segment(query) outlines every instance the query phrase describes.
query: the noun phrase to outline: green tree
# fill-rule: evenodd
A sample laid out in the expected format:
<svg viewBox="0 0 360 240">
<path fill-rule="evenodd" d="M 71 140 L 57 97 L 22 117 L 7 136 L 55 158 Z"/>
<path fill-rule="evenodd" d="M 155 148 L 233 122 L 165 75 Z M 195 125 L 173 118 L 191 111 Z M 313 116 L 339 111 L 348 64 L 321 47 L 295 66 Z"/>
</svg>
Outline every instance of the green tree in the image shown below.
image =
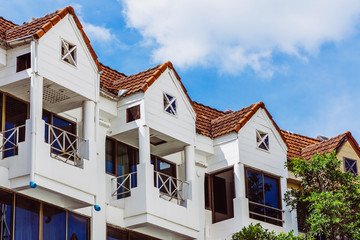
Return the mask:
<svg viewBox="0 0 360 240">
<path fill-rule="evenodd" d="M 305 239 L 301 236 L 294 236 L 293 231 L 292 231 L 288 233 L 281 233 L 277 234 L 273 231 L 269 231 L 268 229 L 264 229 L 259 223 L 255 225 L 251 224 L 247 227 L 243 227 L 240 232 L 233 234 L 232 239 L 233 240 L 300 240 Z"/>
<path fill-rule="evenodd" d="M 305 229 L 307 232 L 307 239 L 313 239 L 319 235 L 325 236 L 329 239 L 338 239 L 345 236 L 349 239 L 355 240 L 360 238 L 360 178 L 350 173 L 340 171 L 341 160 L 337 159 L 335 152 L 322 155 L 317 154 L 309 161 L 302 159 L 296 158 L 286 164 L 289 170 L 293 172 L 295 176 L 301 178 L 301 186 L 299 190 L 289 190 L 285 195 L 285 200 L 290 208 L 298 210 L 298 216 L 305 216 Z"/>
</svg>

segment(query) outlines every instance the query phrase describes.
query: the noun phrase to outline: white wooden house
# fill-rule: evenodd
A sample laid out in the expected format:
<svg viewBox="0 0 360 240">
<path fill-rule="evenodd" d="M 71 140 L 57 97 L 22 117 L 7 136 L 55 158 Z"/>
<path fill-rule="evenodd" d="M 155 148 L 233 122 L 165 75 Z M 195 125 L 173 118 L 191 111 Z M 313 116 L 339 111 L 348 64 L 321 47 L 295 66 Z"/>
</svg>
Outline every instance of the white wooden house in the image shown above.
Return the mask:
<svg viewBox="0 0 360 240">
<path fill-rule="evenodd" d="M 284 165 L 287 160 L 288 148 L 283 134 L 262 102 L 253 104 L 238 111 L 220 111 L 192 101 L 172 64 L 168 62 L 136 74 L 128 76 L 99 63 L 82 27 L 71 6 L 19 26 L 0 17 L 0 107 L 1 111 L 0 186 L 0 240 L 7 239 L 82 239 L 86 240 L 125 239 L 230 239 L 232 234 L 251 223 L 260 223 L 266 228 L 280 232 L 297 231 L 296 212 L 290 212 L 283 200 L 288 184 L 288 172 Z"/>
</svg>

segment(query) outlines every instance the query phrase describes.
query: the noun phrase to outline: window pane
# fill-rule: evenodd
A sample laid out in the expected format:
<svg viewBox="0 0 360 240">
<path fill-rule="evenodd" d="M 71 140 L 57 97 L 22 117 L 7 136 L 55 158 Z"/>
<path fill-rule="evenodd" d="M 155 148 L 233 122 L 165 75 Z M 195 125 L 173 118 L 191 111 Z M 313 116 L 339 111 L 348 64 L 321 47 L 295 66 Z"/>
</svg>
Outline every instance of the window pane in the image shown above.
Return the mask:
<svg viewBox="0 0 360 240">
<path fill-rule="evenodd" d="M 64 240 L 66 236 L 66 215 L 65 211 L 45 204 L 43 206 L 43 239 L 60 240 Z"/>
<path fill-rule="evenodd" d="M 248 191 L 248 195 L 249 201 L 251 201 L 257 203 L 263 204 L 263 183 L 262 176 L 260 173 L 254 172 L 250 170 L 247 170 Z"/>
<path fill-rule="evenodd" d="M 40 206 L 39 202 L 19 196 L 16 196 L 15 219 L 15 240 L 38 240 L 39 236 L 39 212 Z"/>
<path fill-rule="evenodd" d="M 234 175 L 233 168 L 230 169 L 225 171 L 217 174 L 215 174 L 211 177 L 213 189 L 212 196 L 214 200 L 212 209 L 214 218 L 213 221 L 216 222 L 222 221 L 234 217 L 233 206 L 233 199 L 235 198 L 234 185 Z"/>
<path fill-rule="evenodd" d="M 128 240 L 128 232 L 123 231 L 116 229 L 108 227 L 107 230 L 107 240 Z"/>
<path fill-rule="evenodd" d="M 68 213 L 68 240 L 88 240 L 89 238 L 89 234 L 88 236 L 89 231 L 89 227 L 88 218 L 73 214 L 74 213 Z"/>
<path fill-rule="evenodd" d="M 0 190 L 0 239 L 4 239 L 4 240 L 8 239 L 10 240 L 11 232 L 11 226 L 12 218 L 11 220 L 12 206 L 12 194 L 7 192 L 3 191 Z"/>
<path fill-rule="evenodd" d="M 264 177 L 264 181 L 265 199 L 265 204 L 267 205 L 276 208 L 280 208 L 279 199 L 278 192 L 279 194 L 278 184 L 278 180 L 275 178 L 270 177 L 265 175 Z"/>
<path fill-rule="evenodd" d="M 107 139 L 106 140 L 106 172 L 111 174 L 115 174 L 115 165 L 114 144 L 115 144 L 113 140 Z"/>
<path fill-rule="evenodd" d="M 24 125 L 27 118 L 27 104 L 26 104 L 11 97 L 7 96 L 6 95 L 5 124 L 5 130 L 9 130 L 19 126 Z M 15 148 L 16 142 L 21 142 L 25 140 L 25 128 L 20 128 L 18 139 L 16 139 L 16 134 L 12 131 L 7 131 L 4 135 L 5 139 L 9 139 L 5 145 L 5 149 L 9 149 L 4 151 L 4 157 L 8 157 L 17 154 L 17 148 Z"/>
</svg>

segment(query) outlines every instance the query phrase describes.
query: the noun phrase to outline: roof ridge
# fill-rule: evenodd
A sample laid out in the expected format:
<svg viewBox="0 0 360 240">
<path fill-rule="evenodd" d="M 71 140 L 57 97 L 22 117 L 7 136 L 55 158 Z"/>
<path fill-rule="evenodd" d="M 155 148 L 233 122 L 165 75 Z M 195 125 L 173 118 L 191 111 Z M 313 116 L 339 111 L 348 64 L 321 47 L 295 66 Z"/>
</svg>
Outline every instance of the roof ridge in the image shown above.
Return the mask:
<svg viewBox="0 0 360 240">
<path fill-rule="evenodd" d="M 6 21 L 11 24 L 16 25 L 14 26 L 19 26 L 19 25 L 9 20 L 4 18 L 5 17 L 0 16 L 0 19 L 2 19 Z"/>
<path fill-rule="evenodd" d="M 218 112 L 225 114 L 225 112 L 217 109 L 203 104 L 195 101 L 191 101 L 194 103 L 200 105 L 204 107 L 209 108 Z"/>
<path fill-rule="evenodd" d="M 99 61 L 100 65 L 102 65 L 104 67 L 109 68 L 111 70 L 115 71 L 120 74 L 126 76 L 124 77 L 129 77 L 127 75 L 121 72 L 119 72 L 119 71 L 104 64 L 100 62 Z"/>
<path fill-rule="evenodd" d="M 312 147 L 318 146 L 324 144 L 325 144 L 335 139 L 336 138 L 340 137 L 343 138 L 348 136 L 348 131 L 346 132 L 333 137 L 329 138 L 326 140 L 315 143 L 307 146 L 301 149 L 301 153 L 307 149 L 311 148 Z"/>
<path fill-rule="evenodd" d="M 289 131 L 281 129 L 280 129 L 281 131 L 287 134 L 294 135 L 299 137 L 303 137 L 317 142 L 320 142 L 320 140 L 312 137 L 307 136 L 297 133 L 296 133 Z"/>
</svg>

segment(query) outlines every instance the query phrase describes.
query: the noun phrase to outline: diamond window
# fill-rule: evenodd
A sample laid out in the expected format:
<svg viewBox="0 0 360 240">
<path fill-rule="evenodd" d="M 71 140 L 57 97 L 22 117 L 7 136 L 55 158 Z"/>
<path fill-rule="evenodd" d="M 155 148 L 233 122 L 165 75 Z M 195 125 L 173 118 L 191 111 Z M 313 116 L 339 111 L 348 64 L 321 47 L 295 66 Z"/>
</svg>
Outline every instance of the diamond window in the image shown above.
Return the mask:
<svg viewBox="0 0 360 240">
<path fill-rule="evenodd" d="M 349 172 L 353 174 L 355 176 L 359 175 L 358 174 L 357 171 L 357 164 L 356 160 L 355 160 L 344 158 L 344 164 L 345 172 Z"/>
<path fill-rule="evenodd" d="M 71 44 L 63 39 L 61 39 L 61 59 L 66 62 L 74 66 L 76 66 L 77 54 L 77 49 L 76 45 Z"/>
<path fill-rule="evenodd" d="M 164 93 L 163 96 L 164 106 L 164 110 L 168 113 L 174 115 L 176 115 L 177 114 L 176 109 L 176 98 L 166 93 Z"/>
<path fill-rule="evenodd" d="M 268 133 L 265 133 L 257 130 L 256 133 L 256 135 L 257 147 L 264 150 L 269 151 L 269 137 Z"/>
</svg>

